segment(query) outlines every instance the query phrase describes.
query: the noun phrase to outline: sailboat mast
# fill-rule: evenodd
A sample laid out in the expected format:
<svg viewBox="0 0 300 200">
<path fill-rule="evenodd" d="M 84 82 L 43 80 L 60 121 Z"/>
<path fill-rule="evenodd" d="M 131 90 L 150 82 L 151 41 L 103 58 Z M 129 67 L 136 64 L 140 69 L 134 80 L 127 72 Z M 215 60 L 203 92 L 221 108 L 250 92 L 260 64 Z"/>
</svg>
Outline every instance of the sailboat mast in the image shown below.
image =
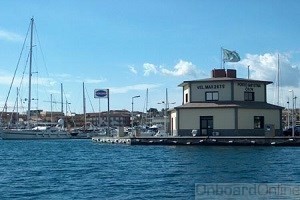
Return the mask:
<svg viewBox="0 0 300 200">
<path fill-rule="evenodd" d="M 53 114 L 53 105 L 52 107 L 53 100 L 53 96 L 54 95 L 50 94 L 50 100 L 51 104 L 50 109 L 51 109 L 50 120 L 52 124 Z"/>
<path fill-rule="evenodd" d="M 86 128 L 86 103 L 85 100 L 86 102 L 85 95 L 85 90 L 84 81 L 83 84 L 83 106 L 84 120 L 84 131 Z"/>
<path fill-rule="evenodd" d="M 64 113 L 63 102 L 64 102 L 63 99 L 63 85 L 61 82 L 61 113 L 63 114 Z M 67 105 L 66 106 L 67 108 Z"/>
<path fill-rule="evenodd" d="M 146 114 L 144 122 L 146 126 L 148 122 L 148 89 L 147 87 L 146 94 L 146 99 L 145 112 Z"/>
<path fill-rule="evenodd" d="M 277 78 L 278 76 L 277 85 L 277 99 L 278 97 L 277 101 L 277 105 L 279 105 L 280 99 L 279 88 L 280 90 L 279 86 L 280 88 L 280 68 L 279 63 L 280 65 L 279 60 L 279 53 L 278 55 L 278 59 L 277 68 L 278 66 L 277 73 Z"/>
<path fill-rule="evenodd" d="M 164 120 L 164 131 L 167 132 L 167 117 L 168 103 L 169 105 L 168 100 L 168 91 L 166 87 L 166 90 L 165 105 Z"/>
<path fill-rule="evenodd" d="M 166 87 L 166 106 L 165 106 L 167 110 L 169 107 L 168 94 L 168 89 Z"/>
<path fill-rule="evenodd" d="M 147 114 L 148 106 L 148 89 L 147 87 L 146 94 L 146 112 Z"/>
<path fill-rule="evenodd" d="M 31 18 L 31 30 L 30 47 L 29 64 L 29 85 L 28 100 L 28 104 L 27 119 L 28 123 L 29 122 L 31 115 L 30 117 L 31 113 L 30 114 L 31 107 L 31 86 L 32 70 L 32 51 L 33 43 L 32 45 L 33 41 L 33 28 L 34 20 L 35 19 Z"/>
<path fill-rule="evenodd" d="M 17 94 L 16 105 L 16 109 L 17 113 L 16 111 L 17 119 L 16 121 L 19 122 L 19 112 L 18 108 L 19 94 L 19 89 L 17 86 Z"/>
</svg>

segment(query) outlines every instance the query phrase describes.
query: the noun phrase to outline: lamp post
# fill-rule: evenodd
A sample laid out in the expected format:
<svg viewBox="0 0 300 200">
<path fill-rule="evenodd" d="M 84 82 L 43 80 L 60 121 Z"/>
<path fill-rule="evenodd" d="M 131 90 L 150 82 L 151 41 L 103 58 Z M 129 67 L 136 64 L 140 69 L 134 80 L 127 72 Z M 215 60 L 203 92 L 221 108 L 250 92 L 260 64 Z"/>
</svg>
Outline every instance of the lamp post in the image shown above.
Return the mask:
<svg viewBox="0 0 300 200">
<path fill-rule="evenodd" d="M 292 92 L 292 137 L 294 137 L 294 91 L 293 90 L 289 90 L 289 92 Z"/>
<path fill-rule="evenodd" d="M 295 101 L 295 125 L 296 127 L 296 122 L 298 118 L 299 114 L 299 109 L 297 109 L 297 98 L 299 97 L 296 96 L 294 97 Z"/>
<path fill-rule="evenodd" d="M 290 125 L 290 121 L 289 114 L 290 116 L 289 112 L 290 114 L 289 105 L 289 97 L 287 103 L 288 104 L 287 115 L 287 125 L 289 129 Z"/>
<path fill-rule="evenodd" d="M 131 119 L 131 130 L 133 135 L 133 120 L 134 122 L 133 117 L 133 110 L 134 112 L 133 108 L 134 102 L 134 98 L 138 98 L 141 96 L 139 95 L 135 96 L 133 96 L 132 99 L 132 106 Z"/>
</svg>

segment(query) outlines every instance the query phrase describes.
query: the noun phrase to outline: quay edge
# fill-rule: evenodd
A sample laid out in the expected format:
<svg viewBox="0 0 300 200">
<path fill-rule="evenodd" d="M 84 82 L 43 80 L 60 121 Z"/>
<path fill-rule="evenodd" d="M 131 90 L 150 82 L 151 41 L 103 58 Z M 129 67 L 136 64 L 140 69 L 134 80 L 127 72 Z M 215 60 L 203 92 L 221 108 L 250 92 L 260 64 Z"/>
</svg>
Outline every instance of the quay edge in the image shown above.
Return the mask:
<svg viewBox="0 0 300 200">
<path fill-rule="evenodd" d="M 280 137 L 282 136 L 274 137 L 265 137 L 261 136 L 251 137 L 228 137 L 214 136 L 206 137 L 202 136 L 194 137 L 186 136 L 184 137 L 94 137 L 91 139 L 95 142 L 115 144 L 140 145 L 171 145 L 176 146 L 174 145 L 197 146 L 300 146 L 300 137 Z"/>
</svg>

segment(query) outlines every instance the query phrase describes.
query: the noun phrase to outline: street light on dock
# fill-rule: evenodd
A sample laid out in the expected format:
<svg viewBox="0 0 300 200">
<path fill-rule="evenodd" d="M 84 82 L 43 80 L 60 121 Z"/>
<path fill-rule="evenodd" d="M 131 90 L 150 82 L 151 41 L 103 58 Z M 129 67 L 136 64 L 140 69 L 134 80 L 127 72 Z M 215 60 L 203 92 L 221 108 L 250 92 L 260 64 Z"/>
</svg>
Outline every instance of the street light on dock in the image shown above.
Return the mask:
<svg viewBox="0 0 300 200">
<path fill-rule="evenodd" d="M 289 99 L 288 97 L 287 106 L 288 104 L 287 115 L 287 128 L 290 128 L 290 112 L 289 103 Z"/>
<path fill-rule="evenodd" d="M 134 98 L 138 98 L 141 96 L 139 95 L 135 96 L 133 96 L 132 99 L 132 106 L 131 119 L 131 131 L 133 135 L 133 108 L 134 102 Z"/>
</svg>

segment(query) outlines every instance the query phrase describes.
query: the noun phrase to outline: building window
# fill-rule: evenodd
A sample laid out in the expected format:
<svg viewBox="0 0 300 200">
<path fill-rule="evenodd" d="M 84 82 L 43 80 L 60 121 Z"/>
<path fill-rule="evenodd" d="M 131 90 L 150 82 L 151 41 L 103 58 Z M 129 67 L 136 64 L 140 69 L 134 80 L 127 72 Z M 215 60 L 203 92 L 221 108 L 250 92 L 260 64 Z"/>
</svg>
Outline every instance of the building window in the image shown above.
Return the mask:
<svg viewBox="0 0 300 200">
<path fill-rule="evenodd" d="M 257 129 L 263 129 L 264 127 L 264 116 L 254 116 L 254 128 Z"/>
<path fill-rule="evenodd" d="M 188 102 L 188 93 L 186 93 L 185 96 L 185 102 Z"/>
<path fill-rule="evenodd" d="M 254 101 L 254 92 L 244 92 L 244 100 L 247 101 Z"/>
<path fill-rule="evenodd" d="M 205 95 L 205 100 L 208 101 L 218 101 L 219 99 L 219 93 L 217 92 L 206 92 Z"/>
</svg>

